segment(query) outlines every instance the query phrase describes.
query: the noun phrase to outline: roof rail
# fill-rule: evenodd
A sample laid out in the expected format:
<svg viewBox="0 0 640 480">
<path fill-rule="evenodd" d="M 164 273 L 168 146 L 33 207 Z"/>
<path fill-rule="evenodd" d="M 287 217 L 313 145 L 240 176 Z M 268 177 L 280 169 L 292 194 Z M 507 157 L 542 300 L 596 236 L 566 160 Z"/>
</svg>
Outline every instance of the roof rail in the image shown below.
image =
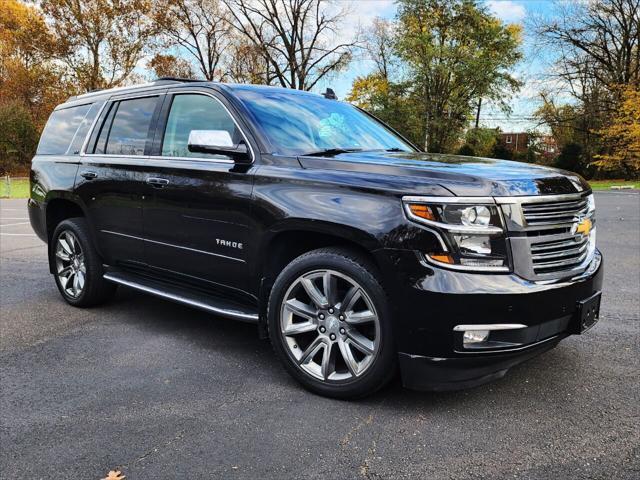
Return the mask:
<svg viewBox="0 0 640 480">
<path fill-rule="evenodd" d="M 160 82 L 171 82 L 175 83 L 190 82 L 202 82 L 207 80 L 194 79 L 192 78 L 170 77 L 160 77 L 155 80 L 151 83 L 156 84 Z"/>
</svg>

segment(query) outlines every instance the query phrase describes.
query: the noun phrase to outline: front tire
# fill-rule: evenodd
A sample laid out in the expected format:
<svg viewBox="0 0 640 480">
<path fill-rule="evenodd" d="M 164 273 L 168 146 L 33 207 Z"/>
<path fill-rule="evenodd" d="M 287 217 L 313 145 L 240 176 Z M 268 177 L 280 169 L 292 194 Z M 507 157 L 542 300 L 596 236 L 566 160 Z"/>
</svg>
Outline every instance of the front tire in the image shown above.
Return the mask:
<svg viewBox="0 0 640 480">
<path fill-rule="evenodd" d="M 102 262 L 90 238 L 87 222 L 83 217 L 66 219 L 60 223 L 54 231 L 49 249 L 49 253 L 54 270 L 54 276 L 58 289 L 66 302 L 77 307 L 87 307 L 97 305 L 104 302 L 113 297 L 116 290 L 116 285 L 104 280 Z"/>
<path fill-rule="evenodd" d="M 347 249 L 337 248 L 325 248 L 306 253 L 292 261 L 277 278 L 271 292 L 268 310 L 269 331 L 272 344 L 277 355 L 289 373 L 306 388 L 321 395 L 337 398 L 356 398 L 369 395 L 385 385 L 395 373 L 396 356 L 392 334 L 389 302 L 376 268 L 367 258 Z"/>
</svg>

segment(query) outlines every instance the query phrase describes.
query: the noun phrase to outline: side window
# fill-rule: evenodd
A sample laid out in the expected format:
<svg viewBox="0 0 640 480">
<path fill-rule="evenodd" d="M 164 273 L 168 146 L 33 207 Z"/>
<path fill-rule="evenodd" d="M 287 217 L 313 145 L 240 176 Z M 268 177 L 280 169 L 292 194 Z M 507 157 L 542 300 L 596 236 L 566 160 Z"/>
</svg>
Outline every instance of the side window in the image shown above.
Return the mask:
<svg viewBox="0 0 640 480">
<path fill-rule="evenodd" d="M 102 153 L 114 155 L 144 155 L 146 143 L 153 114 L 159 97 L 145 97 L 141 98 L 121 101 L 112 105 L 103 123 L 93 153 Z"/>
<path fill-rule="evenodd" d="M 90 108 L 91 104 L 56 110 L 51 115 L 45 127 L 40 139 L 36 153 L 39 155 L 64 155 L 67 151 L 73 139 L 75 134 Z"/>
<path fill-rule="evenodd" d="M 79 126 L 67 151 L 67 155 L 78 155 L 83 145 L 95 118 L 104 102 L 99 102 L 93 104 Z"/>
<path fill-rule="evenodd" d="M 233 120 L 219 101 L 206 95 L 190 94 L 180 94 L 174 96 L 171 106 L 163 138 L 162 151 L 162 156 L 181 157 L 220 157 L 218 155 L 190 152 L 188 148 L 188 140 L 191 130 L 227 130 L 235 143 L 241 142 L 242 137 Z"/>
<path fill-rule="evenodd" d="M 113 120 L 113 118 L 118 106 L 118 103 L 113 103 L 107 108 L 109 108 L 106 115 L 101 127 L 92 153 L 99 154 L 104 154 L 106 151 L 106 144 L 109 134 Z"/>
</svg>

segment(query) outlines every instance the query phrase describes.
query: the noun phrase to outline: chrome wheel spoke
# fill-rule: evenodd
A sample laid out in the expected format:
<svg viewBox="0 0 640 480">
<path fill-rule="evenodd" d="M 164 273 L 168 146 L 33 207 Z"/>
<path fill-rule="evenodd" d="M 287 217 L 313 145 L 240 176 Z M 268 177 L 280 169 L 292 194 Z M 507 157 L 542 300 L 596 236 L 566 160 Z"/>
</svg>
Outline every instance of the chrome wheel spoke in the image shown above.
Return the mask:
<svg viewBox="0 0 640 480">
<path fill-rule="evenodd" d="M 339 382 L 362 375 L 373 364 L 378 353 L 380 329 L 378 314 L 372 300 L 359 283 L 345 274 L 334 270 L 322 269 L 306 273 L 297 278 L 289 287 L 280 308 L 280 334 L 286 348 L 299 369 L 310 376 L 327 383 Z"/>
<path fill-rule="evenodd" d="M 75 273 L 73 277 L 72 290 L 74 295 L 77 295 L 80 289 L 80 285 L 79 284 L 80 282 L 78 273 Z"/>
<path fill-rule="evenodd" d="M 307 278 L 302 278 L 301 283 L 303 287 L 307 294 L 314 303 L 318 308 L 328 308 L 328 302 L 326 298 L 319 290 L 315 285 L 311 279 Z"/>
<path fill-rule="evenodd" d="M 84 272 L 81 271 L 83 270 L 79 270 L 76 275 L 78 278 L 78 288 L 80 291 L 84 288 L 85 280 L 85 276 Z"/>
<path fill-rule="evenodd" d="M 362 334 L 356 330 L 352 329 L 347 332 L 347 336 L 349 341 L 352 345 L 366 355 L 370 355 L 373 354 L 375 346 L 374 342 L 366 337 Z"/>
<path fill-rule="evenodd" d="M 341 338 L 338 343 L 341 355 L 347 367 L 349 372 L 352 376 L 356 376 L 358 373 L 358 363 L 355 359 L 351 350 L 348 344 L 344 341 Z"/>
<path fill-rule="evenodd" d="M 74 253 L 71 246 L 69 244 L 67 240 L 67 236 L 65 235 L 63 240 L 62 235 L 61 235 L 58 241 L 58 242 L 60 246 L 67 255 L 71 255 Z"/>
<path fill-rule="evenodd" d="M 337 292 L 337 278 L 329 272 L 325 272 L 323 276 L 323 282 L 324 296 L 329 305 L 334 305 L 337 301 L 335 297 Z"/>
<path fill-rule="evenodd" d="M 315 318 L 316 310 L 312 307 L 296 299 L 291 299 L 286 301 L 285 308 L 294 314 L 304 318 L 309 319 Z"/>
<path fill-rule="evenodd" d="M 72 271 L 71 266 L 67 266 L 57 273 L 63 288 L 66 288 L 66 286 L 68 282 L 72 275 Z"/>
<path fill-rule="evenodd" d="M 369 310 L 358 312 L 354 312 L 347 314 L 346 319 L 347 323 L 354 325 L 358 325 L 373 322 L 377 319 L 377 315 Z"/>
<path fill-rule="evenodd" d="M 311 363 L 313 359 L 317 354 L 319 350 L 325 348 L 326 345 L 321 337 L 317 337 L 305 350 L 302 354 L 299 360 L 299 364 L 307 364 Z"/>
<path fill-rule="evenodd" d="M 333 343 L 325 345 L 322 359 L 321 368 L 321 372 L 322 376 L 325 380 L 329 378 L 335 371 L 336 357 L 336 351 L 337 349 Z"/>
<path fill-rule="evenodd" d="M 283 333 L 287 336 L 293 336 L 314 331 L 317 329 L 316 324 L 310 321 L 306 321 L 308 322 L 296 323 L 291 324 L 284 329 Z"/>
<path fill-rule="evenodd" d="M 343 312 L 350 312 L 357 301 L 361 298 L 360 287 L 358 286 L 352 286 L 347 292 L 342 302 L 341 303 L 340 307 Z"/>
<path fill-rule="evenodd" d="M 56 249 L 56 257 L 66 262 L 70 261 L 70 257 L 68 253 L 64 250 L 62 246 L 59 244 Z"/>
<path fill-rule="evenodd" d="M 73 284 L 75 277 L 75 273 L 72 271 L 69 276 L 66 277 L 66 281 L 63 284 L 63 288 L 67 291 L 71 293 L 73 289 Z"/>
</svg>

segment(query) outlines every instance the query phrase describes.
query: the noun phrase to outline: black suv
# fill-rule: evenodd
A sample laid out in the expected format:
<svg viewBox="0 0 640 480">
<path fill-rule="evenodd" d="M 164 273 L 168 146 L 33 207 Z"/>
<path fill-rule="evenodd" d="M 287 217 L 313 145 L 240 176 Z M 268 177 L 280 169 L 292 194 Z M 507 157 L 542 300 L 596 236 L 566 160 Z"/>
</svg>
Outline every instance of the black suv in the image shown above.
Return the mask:
<svg viewBox="0 0 640 480">
<path fill-rule="evenodd" d="M 405 387 L 441 390 L 475 385 L 504 375 L 509 367 L 551 348 L 568 335 L 584 331 L 598 320 L 603 260 L 595 245 L 594 198 L 587 183 L 577 175 L 535 165 L 491 159 L 423 153 L 399 134 L 362 110 L 326 96 L 271 87 L 221 84 L 164 79 L 148 85 L 95 92 L 69 99 L 51 114 L 32 163 L 29 214 L 34 231 L 48 243 L 50 270 L 65 301 L 81 308 L 110 299 L 119 284 L 238 320 L 255 323 L 261 336 L 268 337 L 285 368 L 307 388 L 324 395 L 345 398 L 366 395 L 383 386 L 399 368 Z"/>
</svg>

